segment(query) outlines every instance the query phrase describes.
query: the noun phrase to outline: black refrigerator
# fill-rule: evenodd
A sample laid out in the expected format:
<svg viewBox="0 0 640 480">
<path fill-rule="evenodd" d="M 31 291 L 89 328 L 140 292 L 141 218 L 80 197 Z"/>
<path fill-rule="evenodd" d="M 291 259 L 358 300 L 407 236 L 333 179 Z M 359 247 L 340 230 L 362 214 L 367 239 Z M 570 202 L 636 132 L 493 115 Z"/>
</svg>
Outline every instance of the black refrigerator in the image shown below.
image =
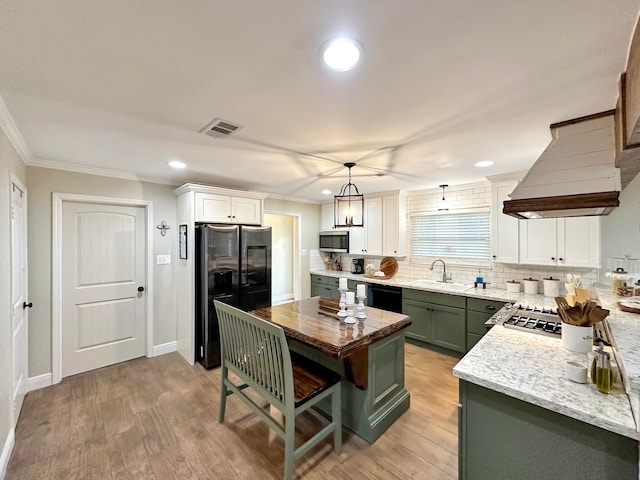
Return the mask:
<svg viewBox="0 0 640 480">
<path fill-rule="evenodd" d="M 195 359 L 208 369 L 219 366 L 221 362 L 219 328 L 214 303 L 214 299 L 247 311 L 271 305 L 271 227 L 201 224 L 196 227 L 196 269 L 196 298 L 195 307 L 196 329 Z"/>
</svg>

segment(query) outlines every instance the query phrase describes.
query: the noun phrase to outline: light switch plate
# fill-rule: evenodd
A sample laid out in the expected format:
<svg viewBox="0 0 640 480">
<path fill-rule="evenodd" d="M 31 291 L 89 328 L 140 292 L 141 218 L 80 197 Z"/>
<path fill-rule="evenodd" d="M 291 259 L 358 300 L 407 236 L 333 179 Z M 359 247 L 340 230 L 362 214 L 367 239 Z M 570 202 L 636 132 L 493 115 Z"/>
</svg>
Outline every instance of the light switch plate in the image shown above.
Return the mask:
<svg viewBox="0 0 640 480">
<path fill-rule="evenodd" d="M 169 255 L 157 255 L 157 264 L 159 265 L 163 265 L 170 264 L 171 262 L 171 256 Z"/>
</svg>

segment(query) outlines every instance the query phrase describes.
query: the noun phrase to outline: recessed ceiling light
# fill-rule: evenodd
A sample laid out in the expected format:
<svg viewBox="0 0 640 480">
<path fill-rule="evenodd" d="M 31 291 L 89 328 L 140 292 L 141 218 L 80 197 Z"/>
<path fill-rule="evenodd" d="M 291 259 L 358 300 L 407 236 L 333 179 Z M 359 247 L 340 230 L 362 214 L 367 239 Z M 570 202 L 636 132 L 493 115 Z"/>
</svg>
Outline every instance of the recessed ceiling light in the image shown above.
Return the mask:
<svg viewBox="0 0 640 480">
<path fill-rule="evenodd" d="M 330 68 L 337 71 L 347 71 L 352 69 L 358 62 L 360 58 L 362 48 L 360 44 L 354 40 L 347 38 L 338 38 L 328 42 L 322 46 L 321 53 L 324 63 Z"/>
<path fill-rule="evenodd" d="M 173 160 L 168 163 L 169 166 L 176 169 L 182 169 L 186 167 L 186 164 L 181 161 L 177 160 Z"/>
<path fill-rule="evenodd" d="M 488 161 L 480 161 L 476 163 L 474 163 L 474 166 L 477 167 L 482 168 L 491 166 L 495 163 L 492 161 L 486 160 Z"/>
<path fill-rule="evenodd" d="M 321 192 L 324 195 L 329 195 L 333 192 L 331 190 L 325 189 Z"/>
</svg>

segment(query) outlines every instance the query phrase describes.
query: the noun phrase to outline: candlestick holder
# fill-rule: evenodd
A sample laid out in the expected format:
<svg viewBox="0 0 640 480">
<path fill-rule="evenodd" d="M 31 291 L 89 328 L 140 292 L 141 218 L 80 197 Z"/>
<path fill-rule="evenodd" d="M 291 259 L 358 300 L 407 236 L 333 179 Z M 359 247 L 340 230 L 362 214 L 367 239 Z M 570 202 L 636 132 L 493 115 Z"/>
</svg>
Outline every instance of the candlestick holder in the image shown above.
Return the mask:
<svg viewBox="0 0 640 480">
<path fill-rule="evenodd" d="M 346 316 L 344 320 L 344 323 L 348 324 L 352 324 L 356 323 L 356 321 L 353 315 L 354 311 L 353 310 L 354 305 L 352 302 L 351 304 L 347 303 L 346 306 Z"/>
<path fill-rule="evenodd" d="M 345 309 L 346 305 L 346 293 L 349 289 L 339 289 L 340 295 L 340 299 L 339 301 L 340 311 L 336 313 L 338 317 L 346 317 L 347 313 Z"/>
<path fill-rule="evenodd" d="M 364 301 L 366 298 L 366 296 L 358 296 L 358 302 L 356 318 L 360 319 L 364 319 L 366 318 Z"/>
</svg>

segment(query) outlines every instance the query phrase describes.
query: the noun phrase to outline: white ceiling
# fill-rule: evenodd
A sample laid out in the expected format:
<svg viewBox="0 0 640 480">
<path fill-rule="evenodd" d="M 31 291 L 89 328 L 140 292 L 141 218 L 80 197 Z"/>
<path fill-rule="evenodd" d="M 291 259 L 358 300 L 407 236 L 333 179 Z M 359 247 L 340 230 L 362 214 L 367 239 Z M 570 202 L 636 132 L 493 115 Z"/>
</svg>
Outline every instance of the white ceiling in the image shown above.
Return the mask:
<svg viewBox="0 0 640 480">
<path fill-rule="evenodd" d="M 618 77 L 625 67 L 630 41 L 638 15 L 640 0 L 437 1 L 419 0 L 236 0 L 232 1 L 176 0 L 64 0 L 50 1 L 0 0 L 0 93 L 33 157 L 32 164 L 92 171 L 99 168 L 134 175 L 143 179 L 180 184 L 186 181 L 262 191 L 322 201 L 321 189 L 337 191 L 347 178 L 343 162 L 355 161 L 354 180 L 363 193 L 401 188 L 412 190 L 474 182 L 486 176 L 528 169 L 550 140 L 549 124 L 614 108 Z M 356 37 L 365 47 L 361 65 L 349 72 L 330 72 L 319 63 L 318 48 L 337 33 Z M 216 116 L 244 126 L 233 138 L 213 139 L 198 132 Z M 186 162 L 188 169 L 177 172 L 166 165 L 174 157 Z M 478 169 L 471 165 L 479 160 L 494 160 L 492 168 Z"/>
</svg>

